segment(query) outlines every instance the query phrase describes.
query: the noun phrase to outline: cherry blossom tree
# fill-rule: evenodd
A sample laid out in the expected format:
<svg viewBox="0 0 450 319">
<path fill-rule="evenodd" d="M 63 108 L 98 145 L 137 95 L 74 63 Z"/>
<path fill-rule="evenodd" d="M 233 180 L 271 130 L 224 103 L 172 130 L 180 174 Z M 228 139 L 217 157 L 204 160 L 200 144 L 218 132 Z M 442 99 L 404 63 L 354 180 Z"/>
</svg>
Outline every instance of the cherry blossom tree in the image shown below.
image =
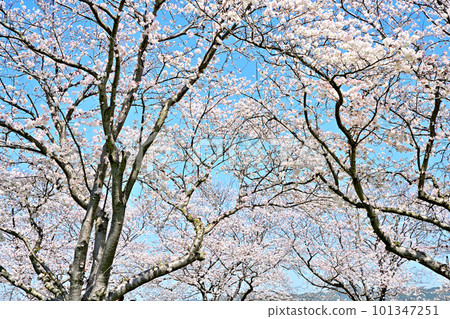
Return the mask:
<svg viewBox="0 0 450 319">
<path fill-rule="evenodd" d="M 204 240 L 203 247 L 205 254 L 205 261 L 192 264 L 172 274 L 158 285 L 159 295 L 155 298 L 167 300 L 178 299 L 184 294 L 188 299 L 215 300 L 272 300 L 289 299 L 293 294 L 287 274 L 282 267 L 290 248 L 284 239 L 276 236 L 276 229 L 280 229 L 275 213 L 271 209 L 261 207 L 247 208 L 232 216 L 223 222 Z M 232 185 L 225 187 L 221 184 L 201 188 L 201 197 L 194 200 L 198 211 L 202 211 L 208 216 L 219 207 L 231 206 L 230 195 L 233 191 Z"/>
<path fill-rule="evenodd" d="M 416 298 L 417 288 L 421 276 L 407 268 L 408 261 L 396 255 L 385 250 L 384 246 L 380 239 L 374 234 L 370 225 L 364 217 L 348 208 L 342 209 L 337 208 L 332 211 L 317 211 L 313 214 L 307 212 L 293 212 L 290 219 L 285 220 L 288 226 L 283 228 L 284 235 L 291 241 L 292 249 L 292 255 L 289 259 L 289 263 L 299 276 L 316 288 L 335 291 L 353 300 L 392 300 L 402 293 L 402 297 Z M 407 229 L 410 225 L 402 223 L 398 218 L 396 222 L 391 222 L 390 236 L 400 243 L 404 243 L 412 237 L 418 240 L 425 239 L 429 235 L 415 228 Z"/>
<path fill-rule="evenodd" d="M 444 259 L 444 247 L 449 244 L 448 51 L 449 20 L 446 1 L 426 1 L 240 0 L 209 1 L 203 0 L 36 0 L 25 3 L 0 0 L 0 197 L 4 204 L 0 208 L 0 283 L 2 298 L 52 300 L 119 300 L 127 296 L 156 299 L 236 300 L 286 298 L 289 292 L 284 267 L 308 268 L 312 283 L 346 293 L 354 299 L 381 299 L 395 294 L 408 274 L 401 268 L 406 259 L 416 261 L 445 278 L 450 278 L 449 268 Z M 396 281 L 386 284 L 386 277 L 396 274 Z M 370 256 L 370 263 L 361 264 L 361 258 Z M 363 285 L 377 287 L 369 292 Z"/>
<path fill-rule="evenodd" d="M 235 205 L 226 211 L 217 212 L 211 220 L 202 220 L 189 204 L 198 187 L 209 180 L 235 145 L 239 145 L 234 129 L 239 123 L 239 109 L 231 115 L 233 96 L 245 85 L 245 81 L 238 80 L 230 63 L 232 50 L 238 43 L 228 37 L 240 24 L 232 14 L 247 14 L 248 5 L 238 2 L 227 5 L 206 1 L 92 1 L 88 0 L 38 1 L 26 5 L 19 2 L 0 2 L 0 48 L 2 93 L 0 97 L 1 157 L 5 181 L 2 185 L 2 194 L 8 204 L 2 208 L 0 230 L 7 239 L 1 243 L 2 257 L 0 268 L 2 280 L 21 290 L 28 298 L 67 300 L 115 300 L 144 284 L 204 258 L 201 248 L 204 236 L 212 231 L 220 221 L 241 209 L 241 192 L 235 199 Z M 162 200 L 186 235 L 182 249 L 150 258 L 154 263 L 134 273 L 121 276 L 120 258 L 125 248 L 143 243 L 135 240 L 144 233 L 138 231 L 145 220 L 141 220 L 131 232 L 128 224 L 133 222 L 134 202 L 143 196 Z M 27 271 L 18 270 L 25 264 Z"/>
<path fill-rule="evenodd" d="M 402 258 L 417 262 L 445 278 L 450 279 L 450 269 L 445 260 L 449 239 L 449 137 L 448 76 L 449 68 L 448 47 L 450 22 L 447 1 L 344 1 L 269 1 L 263 14 L 257 19 L 251 18 L 245 19 L 247 35 L 246 41 L 265 52 L 255 50 L 255 56 L 260 56 L 258 93 L 250 97 L 264 109 L 268 119 L 278 123 L 302 148 L 306 147 L 316 154 L 314 167 L 303 167 L 303 174 L 314 174 L 317 180 L 352 207 L 365 212 L 372 228 L 387 250 Z M 407 242 L 397 241 L 390 231 L 399 218 L 411 227 L 418 227 L 430 233 L 425 242 L 412 239 Z M 302 169 L 302 163 L 291 161 L 290 166 Z"/>
</svg>

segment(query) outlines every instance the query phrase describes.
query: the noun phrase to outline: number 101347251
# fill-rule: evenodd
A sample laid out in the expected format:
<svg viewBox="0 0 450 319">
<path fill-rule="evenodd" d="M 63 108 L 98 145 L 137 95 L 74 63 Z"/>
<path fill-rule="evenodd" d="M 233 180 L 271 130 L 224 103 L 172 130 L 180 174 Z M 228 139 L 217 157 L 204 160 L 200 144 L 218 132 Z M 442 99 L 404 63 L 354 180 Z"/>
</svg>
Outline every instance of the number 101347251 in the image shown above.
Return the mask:
<svg viewBox="0 0 450 319">
<path fill-rule="evenodd" d="M 373 315 L 376 316 L 380 315 L 381 316 L 396 316 L 400 315 L 421 316 L 438 316 L 438 309 L 437 305 L 431 306 L 415 306 L 411 305 L 399 306 L 394 306 L 390 305 L 386 306 L 378 305 L 373 305 Z"/>
</svg>

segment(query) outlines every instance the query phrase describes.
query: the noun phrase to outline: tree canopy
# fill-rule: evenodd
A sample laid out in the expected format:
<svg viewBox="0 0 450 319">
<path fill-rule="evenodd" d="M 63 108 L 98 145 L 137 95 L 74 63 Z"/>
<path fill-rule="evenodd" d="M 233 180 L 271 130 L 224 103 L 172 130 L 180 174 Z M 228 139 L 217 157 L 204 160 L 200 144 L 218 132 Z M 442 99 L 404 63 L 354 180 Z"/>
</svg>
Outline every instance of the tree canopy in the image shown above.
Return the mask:
<svg viewBox="0 0 450 319">
<path fill-rule="evenodd" d="M 204 300 L 293 299 L 302 292 L 288 281 L 293 272 L 313 287 L 335 291 L 353 300 L 387 300 L 401 293 L 418 294 L 418 280 L 414 265 L 448 291 L 450 276 L 448 259 L 450 240 L 450 57 L 450 1 L 294 0 L 141 0 L 49 0 L 0 1 L 0 201 L 0 299 L 77 300 L 119 300 L 126 296 L 158 300 Z"/>
</svg>

